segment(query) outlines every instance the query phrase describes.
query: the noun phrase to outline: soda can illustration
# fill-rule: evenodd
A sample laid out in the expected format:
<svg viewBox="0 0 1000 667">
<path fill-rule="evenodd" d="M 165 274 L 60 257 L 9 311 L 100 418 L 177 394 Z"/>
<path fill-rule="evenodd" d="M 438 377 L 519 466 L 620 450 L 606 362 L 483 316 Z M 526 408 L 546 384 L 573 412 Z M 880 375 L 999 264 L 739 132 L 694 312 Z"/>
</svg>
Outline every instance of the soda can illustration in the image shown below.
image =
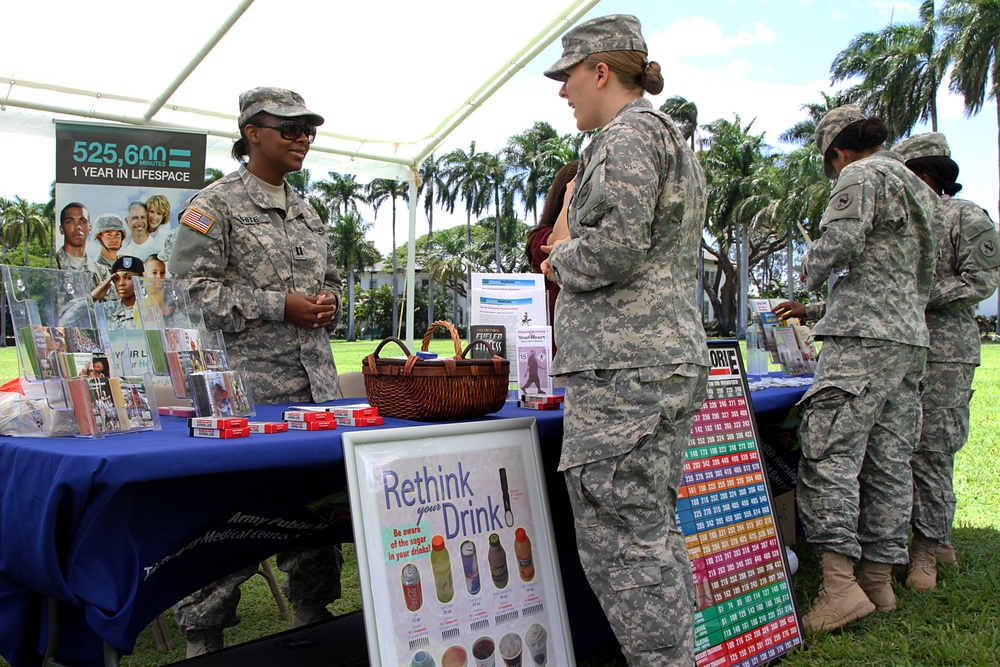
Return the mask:
<svg viewBox="0 0 1000 667">
<path fill-rule="evenodd" d="M 402 587 L 407 609 L 411 611 L 418 611 L 422 604 L 422 591 L 419 572 L 417 567 L 411 563 L 404 566 L 402 570 L 401 577 Z"/>
<path fill-rule="evenodd" d="M 462 543 L 460 550 L 468 592 L 472 595 L 477 595 L 481 589 L 481 583 L 477 556 L 475 544 L 471 540 L 467 540 Z"/>
</svg>

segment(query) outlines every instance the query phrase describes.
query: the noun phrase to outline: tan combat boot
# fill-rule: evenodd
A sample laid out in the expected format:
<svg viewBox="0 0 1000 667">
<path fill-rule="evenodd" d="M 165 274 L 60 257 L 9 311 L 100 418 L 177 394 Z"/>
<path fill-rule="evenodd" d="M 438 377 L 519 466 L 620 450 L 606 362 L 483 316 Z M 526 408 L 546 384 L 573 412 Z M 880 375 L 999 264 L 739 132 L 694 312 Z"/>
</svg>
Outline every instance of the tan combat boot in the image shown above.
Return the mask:
<svg viewBox="0 0 1000 667">
<path fill-rule="evenodd" d="M 883 563 L 866 560 L 862 560 L 862 565 L 856 581 L 879 612 L 888 613 L 896 611 L 897 607 L 897 601 L 891 584 L 893 564 L 889 563 Z"/>
<path fill-rule="evenodd" d="M 909 556 L 910 560 L 908 574 L 905 586 L 919 592 L 931 591 L 935 590 L 937 577 L 935 551 L 938 544 L 935 540 L 917 535 L 914 536 L 911 543 Z"/>
<path fill-rule="evenodd" d="M 942 543 L 938 542 L 936 547 L 935 554 L 935 558 L 938 564 L 946 566 L 953 566 L 957 569 L 959 567 L 956 554 L 952 543 Z"/>
<path fill-rule="evenodd" d="M 333 615 L 324 605 L 317 603 L 312 604 L 293 605 L 294 608 L 292 622 L 292 628 L 297 628 L 327 620 L 332 619 Z"/>
<path fill-rule="evenodd" d="M 186 658 L 191 658 L 207 654 L 219 650 L 223 648 L 223 632 L 219 629 L 209 629 L 205 630 L 191 630 L 187 631 L 185 636 L 186 644 Z"/>
<path fill-rule="evenodd" d="M 876 608 L 855 580 L 853 566 L 850 560 L 847 556 L 833 552 L 823 552 L 821 556 L 822 580 L 818 595 L 809 611 L 803 616 L 802 621 L 805 628 L 812 631 L 827 630 L 835 630 L 855 621 L 862 619 L 874 612 Z"/>
</svg>

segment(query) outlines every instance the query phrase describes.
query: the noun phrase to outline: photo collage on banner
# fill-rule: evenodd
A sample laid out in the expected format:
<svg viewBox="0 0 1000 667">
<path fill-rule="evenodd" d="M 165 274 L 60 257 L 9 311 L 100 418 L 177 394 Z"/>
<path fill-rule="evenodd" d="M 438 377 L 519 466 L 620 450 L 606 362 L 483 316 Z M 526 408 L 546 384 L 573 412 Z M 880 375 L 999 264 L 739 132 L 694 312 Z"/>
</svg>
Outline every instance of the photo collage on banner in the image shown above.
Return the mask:
<svg viewBox="0 0 1000 667">
<path fill-rule="evenodd" d="M 708 397 L 694 421 L 683 468 L 683 478 L 677 502 L 677 525 L 684 535 L 692 564 L 697 608 L 695 620 L 697 667 L 751 667 L 764 664 L 802 644 L 802 631 L 796 612 L 790 573 L 761 454 L 751 400 L 738 344 L 731 341 L 709 342 L 711 361 Z"/>
<path fill-rule="evenodd" d="M 78 256 L 81 242 L 88 262 L 103 261 L 109 268 L 114 255 L 134 256 L 145 262 L 154 253 L 160 260 L 172 242 L 171 233 L 178 225 L 177 217 L 184 203 L 204 186 L 207 137 L 203 133 L 96 124 L 58 122 L 56 126 L 56 142 L 55 235 L 61 270 L 81 270 Z M 101 219 L 103 227 L 124 228 L 124 237 L 119 244 L 109 235 L 107 246 L 102 246 L 97 225 Z M 80 218 L 81 213 L 90 221 L 85 236 Z M 162 272 L 163 268 L 154 262 L 145 272 Z M 70 204 L 82 204 L 65 210 Z"/>
</svg>

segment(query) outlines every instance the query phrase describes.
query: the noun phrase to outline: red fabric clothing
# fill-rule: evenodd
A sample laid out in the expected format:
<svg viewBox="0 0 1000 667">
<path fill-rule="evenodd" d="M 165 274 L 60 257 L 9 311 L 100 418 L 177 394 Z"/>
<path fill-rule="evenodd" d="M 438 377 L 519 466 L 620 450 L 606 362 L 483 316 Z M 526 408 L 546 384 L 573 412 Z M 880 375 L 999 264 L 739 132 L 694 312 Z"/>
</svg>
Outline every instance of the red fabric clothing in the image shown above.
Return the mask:
<svg viewBox="0 0 1000 667">
<path fill-rule="evenodd" d="M 528 244 L 528 249 L 532 272 L 541 273 L 541 264 L 549 255 L 542 251 L 541 247 L 547 244 L 554 228 L 550 227 L 540 230 L 533 235 Z M 545 278 L 544 282 L 548 299 L 548 325 L 553 326 L 556 299 L 560 289 L 559 285 Z M 556 350 L 556 344 L 553 339 L 553 356 Z"/>
</svg>

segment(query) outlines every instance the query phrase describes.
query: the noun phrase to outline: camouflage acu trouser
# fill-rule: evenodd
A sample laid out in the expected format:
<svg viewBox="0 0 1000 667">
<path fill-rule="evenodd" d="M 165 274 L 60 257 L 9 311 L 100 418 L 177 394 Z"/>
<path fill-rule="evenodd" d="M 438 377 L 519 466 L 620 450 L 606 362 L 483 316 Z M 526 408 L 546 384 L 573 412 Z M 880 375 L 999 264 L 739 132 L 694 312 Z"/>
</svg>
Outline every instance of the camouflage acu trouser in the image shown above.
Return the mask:
<svg viewBox="0 0 1000 667">
<path fill-rule="evenodd" d="M 276 560 L 278 567 L 289 575 L 280 587 L 294 608 L 315 604 L 328 605 L 341 596 L 340 572 L 343 559 L 339 547 L 331 546 L 317 549 L 293 549 L 278 554 Z M 186 637 L 188 631 L 197 630 L 221 629 L 238 625 L 240 618 L 236 612 L 241 595 L 240 586 L 257 572 L 257 566 L 250 566 L 227 576 L 183 598 L 173 608 L 174 617 L 179 630 Z"/>
<path fill-rule="evenodd" d="M 826 337 L 813 385 L 801 401 L 805 404 L 799 432 L 802 451 L 797 488 L 797 503 L 807 540 L 817 552 L 832 551 L 857 560 L 861 558 L 883 563 L 906 563 L 912 496 L 911 456 L 920 431 L 920 382 L 926 361 L 926 349 L 888 341 L 848 337 Z"/>
<path fill-rule="evenodd" d="M 922 397 L 923 415 L 921 437 L 912 457 L 913 486 L 913 504 L 911 524 L 915 531 L 925 537 L 944 543 L 950 542 L 956 502 L 953 486 L 953 471 L 955 454 L 965 443 L 969 434 L 971 388 L 975 367 L 971 364 L 928 362 L 924 381 L 925 389 Z"/>
<path fill-rule="evenodd" d="M 690 562 L 682 534 L 675 526 L 675 510 L 684 457 L 694 417 L 706 397 L 707 368 L 685 366 L 694 376 L 677 374 L 650 381 L 643 369 L 578 373 L 567 376 L 564 461 L 585 458 L 588 452 L 606 454 L 610 451 L 622 452 L 566 468 L 565 474 L 575 521 L 578 549 L 583 568 L 610 622 L 630 666 L 694 666 L 694 595 Z"/>
</svg>

